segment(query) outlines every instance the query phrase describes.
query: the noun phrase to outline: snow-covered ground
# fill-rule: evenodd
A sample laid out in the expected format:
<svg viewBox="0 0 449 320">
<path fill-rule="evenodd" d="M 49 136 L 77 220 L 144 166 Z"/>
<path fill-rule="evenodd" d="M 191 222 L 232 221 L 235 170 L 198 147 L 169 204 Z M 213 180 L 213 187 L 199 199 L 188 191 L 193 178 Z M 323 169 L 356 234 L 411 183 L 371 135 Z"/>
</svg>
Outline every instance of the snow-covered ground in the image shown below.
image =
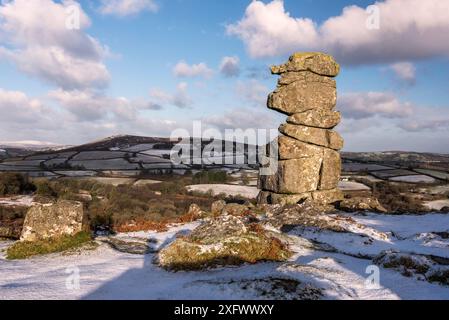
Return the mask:
<svg viewBox="0 0 449 320">
<path fill-rule="evenodd" d="M 440 211 L 441 209 L 445 207 L 449 207 L 449 199 L 443 199 L 445 200 L 441 200 L 429 201 L 424 203 L 425 206 L 432 210 L 436 210 Z"/>
<path fill-rule="evenodd" d="M 340 190 L 347 191 L 367 191 L 371 190 L 371 188 L 361 183 L 356 182 L 352 181 L 340 181 L 338 185 L 338 187 Z"/>
<path fill-rule="evenodd" d="M 376 268 L 371 258 L 386 249 L 394 249 L 404 253 L 433 254 L 442 257 L 449 257 L 449 239 L 436 235 L 449 231 L 449 215 L 440 214 L 391 216 L 374 214 L 362 215 L 346 215 L 354 220 L 341 218 L 341 223 L 352 232 L 340 233 L 300 228 L 296 228 L 289 232 L 291 247 L 295 254 L 289 261 L 281 263 L 263 263 L 206 270 L 199 272 L 168 272 L 153 264 L 154 254 L 136 255 L 119 252 L 102 243 L 96 250 L 85 250 L 69 254 L 56 254 L 18 261 L 7 261 L 0 253 L 0 299 L 220 299 L 264 299 L 258 289 L 268 285 L 267 279 L 285 279 L 299 281 L 303 285 L 321 289 L 324 299 L 449 299 L 449 287 L 405 276 L 396 270 L 379 267 L 379 286 L 370 286 L 366 281 Z M 196 222 L 172 227 L 170 231 L 162 233 L 146 232 L 119 234 L 118 238 L 125 241 L 135 241 L 151 243 L 151 247 L 156 250 L 169 244 L 178 233 L 187 233 L 200 223 Z M 312 248 L 303 244 L 311 240 L 323 249 Z M 0 251 L 8 247 L 13 242 L 0 242 Z M 281 292 L 273 297 L 280 299 L 289 297 Z M 79 274 L 79 288 L 76 284 Z"/>
<path fill-rule="evenodd" d="M 30 195 L 26 195 L 24 196 L 4 197 L 0 197 L 0 205 L 5 206 L 25 206 L 27 207 L 32 205 L 33 203 L 34 197 Z"/>
<path fill-rule="evenodd" d="M 193 191 L 206 193 L 212 191 L 213 195 L 217 195 L 222 193 L 227 195 L 234 196 L 241 196 L 252 199 L 257 197 L 259 191 L 257 187 L 245 186 L 234 185 L 220 184 L 201 184 L 197 185 L 191 185 L 186 187 L 188 191 Z"/>
</svg>

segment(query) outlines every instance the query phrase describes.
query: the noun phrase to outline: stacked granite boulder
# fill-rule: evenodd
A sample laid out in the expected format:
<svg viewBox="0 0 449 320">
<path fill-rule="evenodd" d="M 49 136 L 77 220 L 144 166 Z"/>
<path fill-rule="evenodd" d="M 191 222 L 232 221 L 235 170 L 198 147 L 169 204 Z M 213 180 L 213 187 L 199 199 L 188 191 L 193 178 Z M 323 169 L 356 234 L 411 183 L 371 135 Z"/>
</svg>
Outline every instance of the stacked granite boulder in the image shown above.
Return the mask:
<svg viewBox="0 0 449 320">
<path fill-rule="evenodd" d="M 268 98 L 268 108 L 281 112 L 289 116 L 286 122 L 279 127 L 280 135 L 278 139 L 278 169 L 274 175 L 259 175 L 259 187 L 261 191 L 258 198 L 259 204 L 295 204 L 310 199 L 322 204 L 329 204 L 342 200 L 342 194 L 338 187 L 341 170 L 341 160 L 339 152 L 344 142 L 342 138 L 333 128 L 337 126 L 341 119 L 341 114 L 335 110 L 337 95 L 335 78 L 341 68 L 331 56 L 321 53 L 294 53 L 286 64 L 272 67 L 272 73 L 280 76 L 277 88 Z"/>
</svg>

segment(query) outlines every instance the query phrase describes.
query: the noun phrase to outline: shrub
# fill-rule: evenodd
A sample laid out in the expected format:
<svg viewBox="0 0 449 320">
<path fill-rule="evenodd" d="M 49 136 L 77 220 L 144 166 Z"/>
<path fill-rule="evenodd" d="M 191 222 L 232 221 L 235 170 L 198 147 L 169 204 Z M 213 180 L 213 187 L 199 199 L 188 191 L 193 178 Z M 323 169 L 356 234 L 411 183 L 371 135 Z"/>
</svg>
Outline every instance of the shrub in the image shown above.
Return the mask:
<svg viewBox="0 0 449 320">
<path fill-rule="evenodd" d="M 196 184 L 207 184 L 226 183 L 228 179 L 228 177 L 226 171 L 203 171 L 194 175 L 193 179 L 193 183 Z"/>
<path fill-rule="evenodd" d="M 3 221 L 9 221 L 19 219 L 24 219 L 28 209 L 27 207 L 15 206 L 7 206 L 9 207 L 0 206 L 0 223 Z"/>
<path fill-rule="evenodd" d="M 34 242 L 17 242 L 7 249 L 6 255 L 7 259 L 11 260 L 18 259 L 23 259 L 34 256 L 39 255 L 60 252 L 66 251 L 70 249 L 74 249 L 79 247 L 91 241 L 91 237 L 89 233 L 85 232 L 81 232 L 73 236 L 64 236 L 54 239 L 42 240 Z"/>
<path fill-rule="evenodd" d="M 35 182 L 36 189 L 36 193 L 38 196 L 47 197 L 56 197 L 58 196 L 58 192 L 55 190 L 54 185 L 50 181 L 46 180 L 40 180 Z"/>
<path fill-rule="evenodd" d="M 31 191 L 33 191 L 34 187 L 29 181 L 27 176 L 17 173 L 0 173 L 0 195 L 4 196 L 5 195 L 16 195 Z"/>
<path fill-rule="evenodd" d="M 373 194 L 386 209 L 390 212 L 399 213 L 415 213 L 426 212 L 427 210 L 420 201 L 414 198 L 413 195 L 408 194 L 410 191 L 409 186 L 404 184 L 394 184 L 387 182 L 380 182 L 373 185 Z"/>
</svg>

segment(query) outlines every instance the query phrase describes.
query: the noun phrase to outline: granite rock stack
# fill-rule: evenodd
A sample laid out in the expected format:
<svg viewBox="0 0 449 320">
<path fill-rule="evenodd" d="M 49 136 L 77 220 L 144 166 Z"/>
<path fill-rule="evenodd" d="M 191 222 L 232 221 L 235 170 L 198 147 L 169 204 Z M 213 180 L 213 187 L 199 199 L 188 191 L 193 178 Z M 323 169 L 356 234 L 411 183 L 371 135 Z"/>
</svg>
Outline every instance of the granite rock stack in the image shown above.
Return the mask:
<svg viewBox="0 0 449 320">
<path fill-rule="evenodd" d="M 277 142 L 278 146 L 278 166 L 275 175 L 259 175 L 259 187 L 261 191 L 258 198 L 259 204 L 297 204 L 309 198 L 321 204 L 329 204 L 342 200 L 342 193 L 338 188 L 341 171 L 341 160 L 339 151 L 343 146 L 343 138 L 333 129 L 340 123 L 341 114 L 335 110 L 337 98 L 337 91 L 335 78 L 340 70 L 338 63 L 331 56 L 321 53 L 294 53 L 285 65 L 271 67 L 272 73 L 280 76 L 276 90 L 268 96 L 268 108 L 275 110 L 288 115 L 286 122 L 279 127 L 280 134 Z"/>
</svg>

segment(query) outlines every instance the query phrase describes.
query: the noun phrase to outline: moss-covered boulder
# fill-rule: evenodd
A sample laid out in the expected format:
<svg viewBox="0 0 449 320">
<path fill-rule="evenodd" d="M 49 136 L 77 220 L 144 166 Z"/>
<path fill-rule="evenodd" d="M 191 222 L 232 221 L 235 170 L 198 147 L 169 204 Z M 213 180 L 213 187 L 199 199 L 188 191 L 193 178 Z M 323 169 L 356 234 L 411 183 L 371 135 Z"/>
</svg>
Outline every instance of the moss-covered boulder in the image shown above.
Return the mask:
<svg viewBox="0 0 449 320">
<path fill-rule="evenodd" d="M 156 261 L 161 267 L 171 270 L 198 270 L 210 267 L 228 265 L 238 265 L 244 263 L 255 263 L 261 261 L 283 261 L 289 258 L 291 254 L 286 244 L 259 226 L 248 224 L 241 218 L 229 215 L 225 215 L 213 219 L 200 226 L 196 229 L 188 236 L 176 240 L 167 247 L 161 250 L 158 255 Z"/>
<path fill-rule="evenodd" d="M 30 208 L 26 215 L 20 240 L 29 242 L 57 238 L 63 236 L 72 236 L 81 232 L 84 231 L 85 223 L 83 204 L 77 201 L 59 200 L 59 202 L 47 204 L 37 204 Z"/>
</svg>

